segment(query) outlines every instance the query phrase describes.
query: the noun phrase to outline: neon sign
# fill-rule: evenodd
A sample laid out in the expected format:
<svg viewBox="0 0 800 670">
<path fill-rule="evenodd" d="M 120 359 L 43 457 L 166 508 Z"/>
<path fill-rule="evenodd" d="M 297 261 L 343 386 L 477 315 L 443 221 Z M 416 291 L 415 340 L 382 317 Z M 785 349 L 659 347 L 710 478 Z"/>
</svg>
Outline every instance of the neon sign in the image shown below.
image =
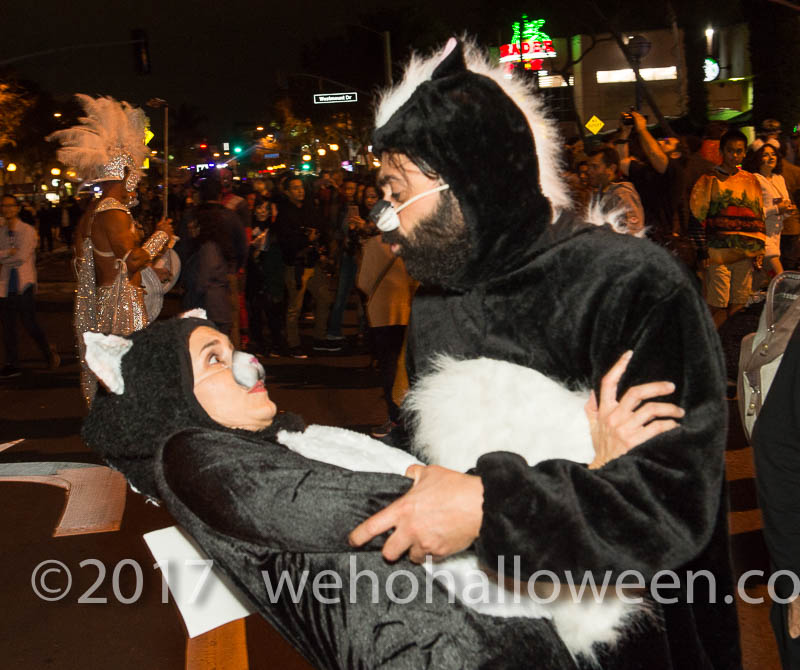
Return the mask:
<svg viewBox="0 0 800 670">
<path fill-rule="evenodd" d="M 557 56 L 552 40 L 549 35 L 542 30 L 545 19 L 528 20 L 527 15 L 522 15 L 522 22 L 513 22 L 512 27 L 512 38 L 510 44 L 500 45 L 500 62 L 539 60 L 545 58 L 552 58 Z"/>
</svg>

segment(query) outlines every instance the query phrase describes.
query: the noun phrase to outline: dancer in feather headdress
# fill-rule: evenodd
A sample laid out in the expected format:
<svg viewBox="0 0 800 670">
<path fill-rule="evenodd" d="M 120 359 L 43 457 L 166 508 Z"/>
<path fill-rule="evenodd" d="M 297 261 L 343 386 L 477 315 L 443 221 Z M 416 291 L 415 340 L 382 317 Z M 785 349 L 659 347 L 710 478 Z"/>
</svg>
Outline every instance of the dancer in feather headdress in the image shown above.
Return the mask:
<svg viewBox="0 0 800 670">
<path fill-rule="evenodd" d="M 78 94 L 78 98 L 86 113 L 76 126 L 53 133 L 46 139 L 59 141 L 62 145 L 57 154 L 58 160 L 75 170 L 86 184 L 98 184 L 101 188 L 101 198 L 89 208 L 80 223 L 75 243 L 75 269 L 78 282 L 74 311 L 74 324 L 81 358 L 81 385 L 87 404 L 91 404 L 96 388 L 96 380 L 84 361 L 83 332 L 128 334 L 149 324 L 143 286 L 160 288 L 160 280 L 151 263 L 164 249 L 172 233 L 169 221 L 162 221 L 153 235 L 139 247 L 137 242 L 129 207 L 141 174 L 140 168 L 145 156 L 145 116 L 142 110 L 109 97 L 94 98 Z"/>
</svg>

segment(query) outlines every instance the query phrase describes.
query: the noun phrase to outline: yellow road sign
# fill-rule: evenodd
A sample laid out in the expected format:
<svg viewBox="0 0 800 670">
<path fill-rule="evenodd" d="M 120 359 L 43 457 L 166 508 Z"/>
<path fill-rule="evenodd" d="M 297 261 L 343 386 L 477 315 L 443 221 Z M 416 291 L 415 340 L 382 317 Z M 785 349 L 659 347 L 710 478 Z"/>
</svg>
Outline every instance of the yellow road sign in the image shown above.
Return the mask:
<svg viewBox="0 0 800 670">
<path fill-rule="evenodd" d="M 593 115 L 585 125 L 585 126 L 591 133 L 596 135 L 605 125 L 603 121 L 599 119 L 596 115 Z"/>
</svg>

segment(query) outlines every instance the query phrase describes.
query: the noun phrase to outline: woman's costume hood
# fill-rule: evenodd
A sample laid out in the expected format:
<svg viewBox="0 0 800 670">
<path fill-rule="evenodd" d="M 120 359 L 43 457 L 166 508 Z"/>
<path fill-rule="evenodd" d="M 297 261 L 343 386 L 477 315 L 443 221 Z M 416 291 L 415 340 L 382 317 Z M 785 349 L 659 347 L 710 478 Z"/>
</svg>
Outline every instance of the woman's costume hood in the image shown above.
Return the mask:
<svg viewBox="0 0 800 670">
<path fill-rule="evenodd" d="M 193 310 L 182 317 L 159 321 L 126 337 L 87 333 L 87 362 L 106 387 L 99 389 L 82 429 L 82 436 L 89 446 L 114 468 L 123 472 L 137 490 L 150 497 L 158 497 L 153 472 L 153 459 L 159 447 L 172 435 L 185 428 L 207 428 L 254 436 L 250 431 L 228 429 L 212 420 L 198 402 L 194 394 L 192 364 L 189 352 L 189 337 L 196 328 L 205 326 L 216 329 L 215 323 L 206 320 L 203 310 Z M 284 414 L 277 417 L 273 425 L 256 435 L 267 433 L 273 436 L 280 428 L 303 429 L 299 417 Z"/>
</svg>

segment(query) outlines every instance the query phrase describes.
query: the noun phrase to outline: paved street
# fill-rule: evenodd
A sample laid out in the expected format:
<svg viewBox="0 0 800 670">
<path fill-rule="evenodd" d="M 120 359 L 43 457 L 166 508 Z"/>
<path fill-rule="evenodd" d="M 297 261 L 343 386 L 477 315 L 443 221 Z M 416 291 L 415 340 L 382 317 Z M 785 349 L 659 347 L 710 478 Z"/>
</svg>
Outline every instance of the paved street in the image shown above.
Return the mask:
<svg viewBox="0 0 800 670">
<path fill-rule="evenodd" d="M 4 530 L 0 544 L 3 584 L 0 608 L 0 665 L 4 668 L 101 668 L 170 670 L 184 667 L 187 656 L 186 635 L 174 604 L 162 602 L 161 578 L 141 537 L 143 533 L 173 524 L 165 510 L 144 503 L 140 496 L 129 491 L 119 531 L 52 537 L 64 507 L 64 488 L 0 480 L 0 507 Z M 22 345 L 24 376 L 0 383 L 0 443 L 24 440 L 0 451 L 0 467 L 28 463 L 41 475 L 44 463 L 73 464 L 71 473 L 87 469 L 80 466 L 99 463 L 80 441 L 79 432 L 84 410 L 78 389 L 78 368 L 73 351 L 70 319 L 72 287 L 66 250 L 60 250 L 40 264 L 39 307 L 43 327 L 62 353 L 63 367 L 53 372 L 46 370 L 24 335 Z M 308 422 L 339 425 L 363 431 L 385 419 L 377 378 L 368 355 L 354 350 L 300 361 L 286 358 L 268 360 L 268 389 L 280 408 L 302 414 Z M 737 572 L 767 568 L 752 476 L 752 455 L 743 438 L 731 403 L 731 433 L 728 456 L 734 560 Z M 747 670 L 777 670 L 779 665 L 767 618 L 768 606 L 738 602 Z M 245 619 L 249 668 L 307 668 L 305 662 L 259 617 Z M 244 668 L 235 629 L 230 636 L 198 641 L 187 653 L 195 668 Z M 31 576 L 37 564 L 54 558 L 69 568 L 74 580 L 68 596 L 52 603 L 33 594 Z M 137 582 L 134 561 L 142 572 L 142 594 L 133 600 Z M 751 598 L 765 595 L 765 587 L 752 579 Z M 344 331 L 354 340 L 355 322 L 352 311 Z M 177 300 L 170 299 L 165 310 L 177 311 Z M 97 563 L 84 563 L 96 558 L 107 570 L 103 576 Z M 83 596 L 108 602 L 77 602 Z"/>
</svg>

